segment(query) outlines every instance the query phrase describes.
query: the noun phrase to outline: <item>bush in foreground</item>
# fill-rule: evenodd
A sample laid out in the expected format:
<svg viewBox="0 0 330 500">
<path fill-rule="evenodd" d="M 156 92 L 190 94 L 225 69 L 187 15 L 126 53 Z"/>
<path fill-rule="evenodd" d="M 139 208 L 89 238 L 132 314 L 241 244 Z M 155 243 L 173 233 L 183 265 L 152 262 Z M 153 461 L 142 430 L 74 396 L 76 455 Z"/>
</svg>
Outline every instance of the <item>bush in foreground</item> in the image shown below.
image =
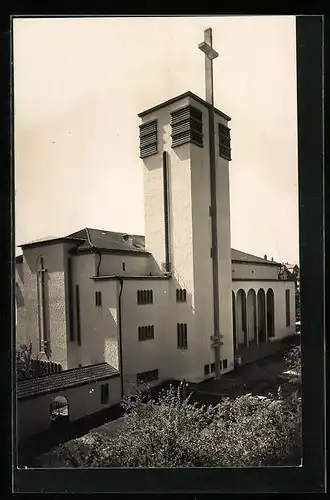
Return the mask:
<svg viewBox="0 0 330 500">
<path fill-rule="evenodd" d="M 188 467 L 257 466 L 278 463 L 289 455 L 300 446 L 300 399 L 296 393 L 283 400 L 280 393 L 275 399 L 260 398 L 247 395 L 231 400 L 227 398 L 216 406 L 200 407 L 190 403 L 189 397 L 182 397 L 182 385 L 177 389 L 171 388 L 163 392 L 157 400 L 144 397 L 140 392 L 125 400 L 126 412 L 123 426 L 113 438 L 106 438 L 93 431 L 83 438 L 59 446 L 42 459 L 43 466 L 100 467 Z"/>
</svg>

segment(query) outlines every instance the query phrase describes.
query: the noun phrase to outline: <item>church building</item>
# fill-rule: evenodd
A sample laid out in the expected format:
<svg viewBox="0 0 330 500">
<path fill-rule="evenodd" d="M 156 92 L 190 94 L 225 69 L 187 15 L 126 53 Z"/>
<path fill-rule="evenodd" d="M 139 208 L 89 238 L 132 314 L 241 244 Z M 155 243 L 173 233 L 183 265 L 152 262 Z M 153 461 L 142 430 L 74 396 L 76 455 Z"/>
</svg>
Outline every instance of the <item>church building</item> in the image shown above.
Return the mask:
<svg viewBox="0 0 330 500">
<path fill-rule="evenodd" d="M 58 238 L 46 239 L 21 245 L 22 255 L 16 258 L 17 345 L 31 342 L 34 357 L 57 366 L 62 373 L 47 376 L 64 376 L 64 371 L 77 372 L 95 366 L 110 366 L 120 387 L 115 391 L 117 400 L 133 386 L 145 383 L 156 385 L 168 380 L 186 380 L 195 384 L 215 375 L 217 362 L 221 375 L 234 369 L 236 363 L 244 363 L 266 354 L 277 341 L 295 332 L 295 280 L 281 274 L 281 264 L 270 259 L 254 256 L 231 248 L 229 172 L 231 158 L 230 117 L 214 107 L 215 179 L 210 177 L 210 104 L 190 91 L 139 113 L 141 124 L 137 132 L 141 162 L 144 172 L 145 236 L 141 236 L 88 228 Z M 212 236 L 212 218 L 216 215 L 216 247 Z M 215 332 L 214 314 L 218 315 L 219 332 Z M 210 186 L 213 182 L 216 204 L 212 198 Z M 216 275 L 214 271 L 214 258 L 217 262 Z"/>
</svg>

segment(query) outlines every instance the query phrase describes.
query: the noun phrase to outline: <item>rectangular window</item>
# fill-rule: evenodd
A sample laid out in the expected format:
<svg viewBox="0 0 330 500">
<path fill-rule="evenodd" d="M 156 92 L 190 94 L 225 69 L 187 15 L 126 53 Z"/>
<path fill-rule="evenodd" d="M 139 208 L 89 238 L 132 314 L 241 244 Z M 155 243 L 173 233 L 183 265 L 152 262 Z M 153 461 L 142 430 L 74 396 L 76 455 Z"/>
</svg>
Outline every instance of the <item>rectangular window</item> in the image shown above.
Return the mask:
<svg viewBox="0 0 330 500">
<path fill-rule="evenodd" d="M 290 326 L 290 290 L 285 290 L 285 295 L 286 313 L 286 326 Z"/>
<path fill-rule="evenodd" d="M 210 372 L 210 368 L 209 364 L 205 364 L 207 365 L 204 365 L 204 375 L 208 375 Z"/>
<path fill-rule="evenodd" d="M 224 359 L 223 362 L 223 369 L 227 369 L 227 359 Z"/>
<path fill-rule="evenodd" d="M 109 385 L 107 384 L 102 384 L 101 387 L 101 404 L 107 404 L 109 401 Z"/>
<path fill-rule="evenodd" d="M 98 307 L 102 306 L 102 296 L 100 291 L 96 291 L 95 294 L 95 305 Z"/>
<path fill-rule="evenodd" d="M 141 305 L 142 304 L 152 304 L 153 302 L 153 290 L 137 290 L 137 304 Z"/>
<path fill-rule="evenodd" d="M 137 384 L 141 384 L 151 382 L 157 380 L 158 380 L 159 376 L 158 368 L 150 371 L 144 372 L 137 374 Z"/>
<path fill-rule="evenodd" d="M 69 318 L 69 335 L 70 341 L 74 341 L 74 307 L 73 300 L 72 279 L 72 262 L 70 258 L 68 260 L 68 296 Z"/>
<path fill-rule="evenodd" d="M 186 302 L 187 298 L 187 293 L 185 289 L 176 289 L 176 301 L 179 302 Z"/>
<path fill-rule="evenodd" d="M 211 373 L 214 373 L 215 371 L 215 363 L 211 363 Z"/>
<path fill-rule="evenodd" d="M 178 323 L 177 326 L 177 347 L 180 349 L 187 349 L 187 324 L 185 323 Z"/>
<path fill-rule="evenodd" d="M 76 285 L 76 315 L 77 335 L 77 339 L 78 345 L 82 346 L 81 345 L 81 326 L 80 307 L 80 300 L 79 287 L 80 286 Z"/>
<path fill-rule="evenodd" d="M 124 261 L 122 264 L 122 270 L 125 271 L 126 270 L 126 266 Z"/>
<path fill-rule="evenodd" d="M 139 326 L 138 329 L 138 337 L 139 341 L 149 340 L 154 338 L 154 325 L 150 325 L 146 326 Z"/>
</svg>

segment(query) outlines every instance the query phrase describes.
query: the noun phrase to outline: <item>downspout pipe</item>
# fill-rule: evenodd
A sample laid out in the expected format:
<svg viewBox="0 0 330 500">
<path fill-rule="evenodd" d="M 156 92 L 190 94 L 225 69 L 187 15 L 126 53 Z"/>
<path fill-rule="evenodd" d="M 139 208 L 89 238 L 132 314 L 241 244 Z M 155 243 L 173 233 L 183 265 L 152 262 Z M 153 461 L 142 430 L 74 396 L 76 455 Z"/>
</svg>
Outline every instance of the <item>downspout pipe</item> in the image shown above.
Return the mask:
<svg viewBox="0 0 330 500">
<path fill-rule="evenodd" d="M 168 156 L 168 153 L 164 151 L 163 154 L 163 188 L 164 210 L 164 232 L 165 254 L 165 273 L 171 273 L 170 252 L 170 246 L 169 227 L 170 223 L 169 218 L 169 187 L 168 164 L 167 160 Z"/>
<path fill-rule="evenodd" d="M 209 146 L 210 168 L 210 186 L 211 208 L 211 221 L 212 243 L 212 264 L 213 286 L 213 300 L 214 322 L 214 334 L 216 345 L 214 348 L 215 352 L 215 378 L 220 378 L 221 374 L 220 365 L 220 327 L 219 294 L 219 276 L 218 272 L 219 268 L 218 259 L 218 246 L 217 223 L 217 202 L 216 179 L 215 148 L 215 137 L 214 122 L 215 120 L 214 109 L 213 92 L 209 110 Z M 212 87 L 213 85 L 213 69 L 211 64 L 211 71 Z"/>
<path fill-rule="evenodd" d="M 120 372 L 121 392 L 121 399 L 123 399 L 124 395 L 123 371 L 123 365 L 122 344 L 122 298 L 123 286 L 124 282 L 123 278 L 119 278 L 120 289 L 119 293 L 118 302 L 118 315 L 119 337 L 119 368 Z"/>
<path fill-rule="evenodd" d="M 88 241 L 91 248 L 97 253 L 99 257 L 99 261 L 97 265 L 96 272 L 96 276 L 99 276 L 100 274 L 100 267 L 102 256 L 102 254 L 100 250 L 96 247 L 94 245 L 91 240 L 88 228 L 86 228 L 86 232 Z"/>
</svg>

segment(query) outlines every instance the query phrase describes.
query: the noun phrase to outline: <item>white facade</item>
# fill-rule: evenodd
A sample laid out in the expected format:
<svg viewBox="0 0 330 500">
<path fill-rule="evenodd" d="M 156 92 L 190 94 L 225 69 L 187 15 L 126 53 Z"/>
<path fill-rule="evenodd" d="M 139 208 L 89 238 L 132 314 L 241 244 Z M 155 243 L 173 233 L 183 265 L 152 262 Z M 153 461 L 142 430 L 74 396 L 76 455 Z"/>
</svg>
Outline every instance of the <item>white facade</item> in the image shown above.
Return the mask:
<svg viewBox="0 0 330 500">
<path fill-rule="evenodd" d="M 213 308 L 213 285 L 211 249 L 212 244 L 210 208 L 210 180 L 208 132 L 208 107 L 198 98 L 188 95 L 143 114 L 142 123 L 157 120 L 158 143 L 157 152 L 143 159 L 145 202 L 145 252 L 101 250 L 91 247 L 90 252 L 74 253 L 69 252 L 79 244 L 70 239 L 23 246 L 23 263 L 16 266 L 16 282 L 23 299 L 18 301 L 17 343 L 25 343 L 31 339 L 35 356 L 39 351 L 40 322 L 37 273 L 38 258 L 43 257 L 47 284 L 45 304 L 51 350 L 51 360 L 59 363 L 66 369 L 106 362 L 121 372 L 124 393 L 137 383 L 137 375 L 150 372 L 150 383 L 155 384 L 171 379 L 184 379 L 195 382 L 205 379 L 213 372 L 214 354 L 209 337 L 214 334 Z M 216 154 L 216 173 L 218 237 L 220 333 L 224 336 L 221 348 L 222 374 L 233 369 L 236 343 L 252 342 L 251 330 L 258 329 L 258 302 L 254 313 L 251 289 L 255 291 L 272 289 L 274 296 L 274 332 L 270 338 L 266 335 L 264 341 L 280 339 L 294 332 L 295 311 L 294 282 L 279 281 L 279 265 L 256 258 L 256 262 L 232 261 L 230 242 L 229 161 Z M 171 127 L 171 112 L 187 105 L 192 105 L 203 113 L 203 148 L 189 142 L 172 148 Z M 164 150 L 168 154 L 170 275 L 164 275 L 165 247 L 163 168 L 162 160 Z M 227 119 L 219 112 L 215 112 L 215 134 L 216 152 L 219 150 L 217 128 L 219 123 L 227 126 Z M 138 303 L 138 291 L 152 290 L 152 303 Z M 178 345 L 178 324 L 186 327 L 187 346 Z M 139 327 L 153 326 L 153 338 L 139 339 Z M 242 290 L 246 297 L 246 330 L 244 338 L 243 302 L 236 296 L 243 297 Z M 185 301 L 177 302 L 177 289 L 185 290 Z M 290 311 L 287 310 L 286 288 L 290 296 Z M 96 292 L 100 292 L 101 304 L 97 304 Z M 68 268 L 69 259 L 71 263 L 71 275 Z"/>
</svg>

